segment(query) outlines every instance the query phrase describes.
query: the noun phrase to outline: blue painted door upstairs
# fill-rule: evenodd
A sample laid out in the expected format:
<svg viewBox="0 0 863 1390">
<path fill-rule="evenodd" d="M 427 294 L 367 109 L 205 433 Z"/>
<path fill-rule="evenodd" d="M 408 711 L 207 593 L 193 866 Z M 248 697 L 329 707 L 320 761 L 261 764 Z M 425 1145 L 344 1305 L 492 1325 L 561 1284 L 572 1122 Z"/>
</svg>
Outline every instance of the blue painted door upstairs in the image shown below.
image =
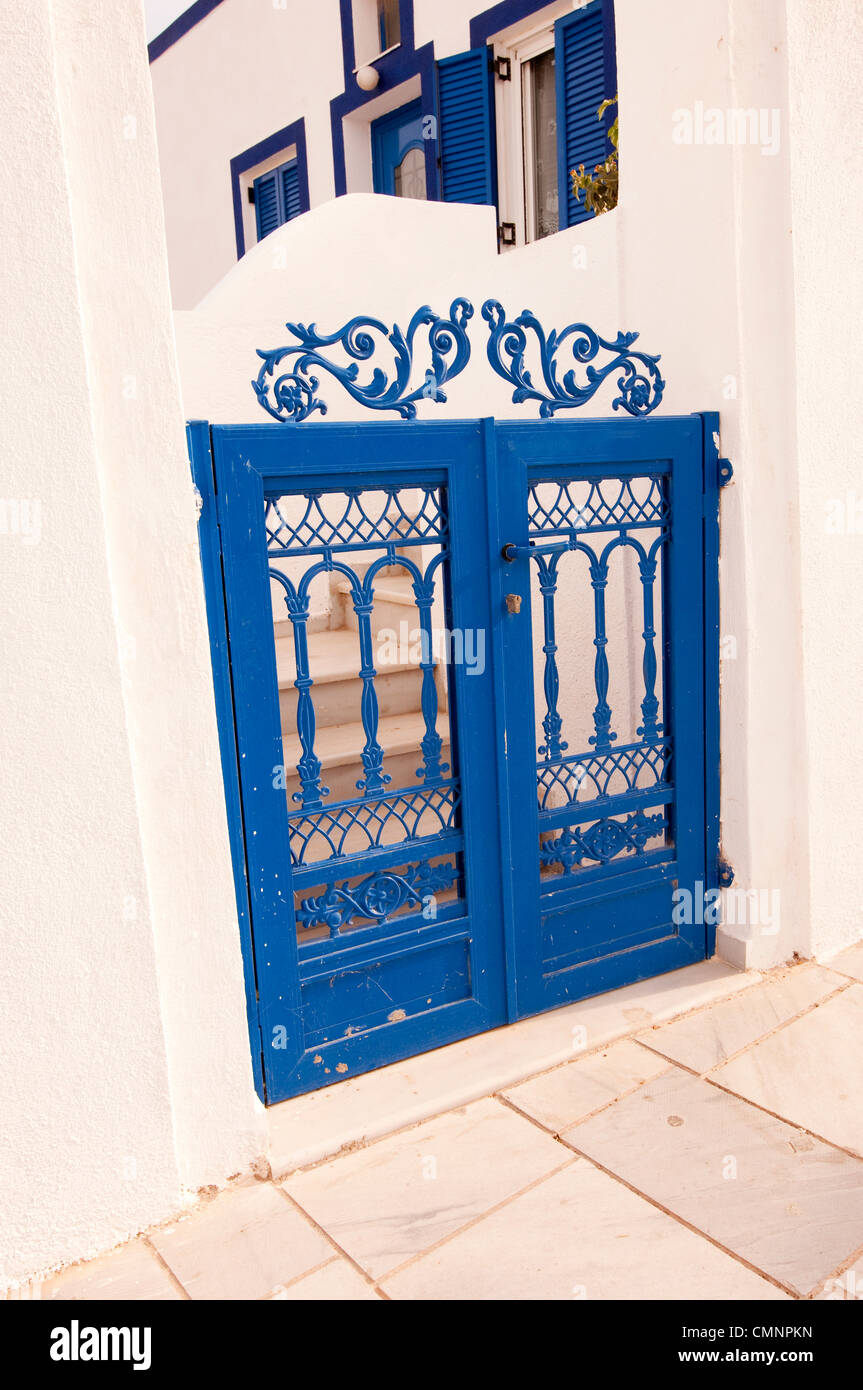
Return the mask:
<svg viewBox="0 0 863 1390">
<path fill-rule="evenodd" d="M 371 127 L 374 192 L 393 196 L 422 199 L 427 197 L 425 153 L 423 139 L 421 101 L 417 99 L 374 121 Z"/>
</svg>

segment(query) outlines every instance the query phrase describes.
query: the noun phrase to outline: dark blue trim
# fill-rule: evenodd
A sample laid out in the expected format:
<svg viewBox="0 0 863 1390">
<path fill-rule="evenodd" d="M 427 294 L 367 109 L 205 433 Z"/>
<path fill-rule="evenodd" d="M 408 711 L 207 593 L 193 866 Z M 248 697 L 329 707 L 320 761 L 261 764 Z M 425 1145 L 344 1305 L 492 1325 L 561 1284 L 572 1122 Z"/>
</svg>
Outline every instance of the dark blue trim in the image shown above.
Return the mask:
<svg viewBox="0 0 863 1390">
<path fill-rule="evenodd" d="M 217 7 L 223 0 L 197 0 L 148 44 L 149 63 L 152 63 Z"/>
<path fill-rule="evenodd" d="M 491 35 L 547 7 L 549 0 L 501 0 L 501 2 L 475 16 L 470 22 L 470 47 L 473 48 L 486 43 Z"/>
<path fill-rule="evenodd" d="M 721 775 L 720 700 L 719 489 L 720 485 L 719 454 L 715 439 L 720 430 L 720 418 L 717 412 L 703 412 L 701 416 L 703 435 L 704 502 L 703 511 L 704 601 L 704 702 L 705 796 L 705 889 L 713 889 L 720 885 L 719 867 L 721 855 L 720 784 Z M 715 926 L 706 925 L 706 954 L 711 957 L 715 949 Z"/>
<path fill-rule="evenodd" d="M 240 177 L 244 172 L 291 145 L 295 145 L 299 177 L 299 187 L 302 213 L 308 211 L 310 206 L 309 193 L 307 151 L 304 118 L 300 118 L 231 159 L 230 170 L 237 251 L 238 260 L 245 254 L 245 240 L 243 222 L 243 209 Z"/>
<path fill-rule="evenodd" d="M 373 92 L 364 92 L 358 86 L 353 70 L 356 64 L 352 6 L 351 0 L 340 0 L 344 77 L 344 92 L 330 101 L 335 196 L 343 196 L 347 191 L 343 119 L 373 99 L 418 75 L 421 82 L 421 98 L 424 117 L 435 115 L 435 87 L 434 44 L 430 42 L 417 51 L 414 46 L 413 0 L 400 0 L 400 43 L 389 53 L 372 63 L 381 78 Z M 428 200 L 435 200 L 440 196 L 437 164 L 438 144 L 436 139 L 424 140 L 426 163 L 426 183 Z"/>
<path fill-rule="evenodd" d="M 356 66 L 356 53 L 353 17 L 352 0 L 339 0 L 342 38 L 345 93 L 354 93 L 367 100 L 380 93 L 380 86 L 372 93 L 363 93 L 357 85 L 353 70 Z M 399 0 L 400 42 L 386 58 L 395 58 L 400 48 L 413 56 L 415 51 L 413 0 Z M 383 74 L 383 70 L 379 65 L 378 61 L 374 59 L 374 66 Z"/>
<path fill-rule="evenodd" d="M 220 533 L 218 522 L 209 424 L 201 420 L 187 423 L 187 441 L 193 479 L 201 497 L 201 513 L 198 525 L 199 550 L 203 576 L 219 741 L 245 986 L 246 1008 L 255 1089 L 262 1102 L 266 1100 L 246 864 L 244 831 L 238 766 L 234 706 L 225 605 Z"/>
</svg>

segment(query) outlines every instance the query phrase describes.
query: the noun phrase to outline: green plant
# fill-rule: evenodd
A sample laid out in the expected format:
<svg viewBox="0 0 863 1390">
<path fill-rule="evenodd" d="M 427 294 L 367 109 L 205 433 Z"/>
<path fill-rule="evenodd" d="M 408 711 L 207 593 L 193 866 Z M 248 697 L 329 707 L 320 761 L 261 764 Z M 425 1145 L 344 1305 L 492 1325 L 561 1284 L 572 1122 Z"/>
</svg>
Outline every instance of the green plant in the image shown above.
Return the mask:
<svg viewBox="0 0 863 1390">
<path fill-rule="evenodd" d="M 612 149 L 604 163 L 594 167 L 593 173 L 587 173 L 583 164 L 570 172 L 573 194 L 579 201 L 583 194 L 587 211 L 595 211 L 597 215 L 616 207 L 618 200 L 618 118 L 616 115 L 608 133 Z M 614 98 L 604 100 L 598 109 L 598 119 L 602 119 L 606 111 L 617 104 L 618 97 L 616 93 Z"/>
</svg>

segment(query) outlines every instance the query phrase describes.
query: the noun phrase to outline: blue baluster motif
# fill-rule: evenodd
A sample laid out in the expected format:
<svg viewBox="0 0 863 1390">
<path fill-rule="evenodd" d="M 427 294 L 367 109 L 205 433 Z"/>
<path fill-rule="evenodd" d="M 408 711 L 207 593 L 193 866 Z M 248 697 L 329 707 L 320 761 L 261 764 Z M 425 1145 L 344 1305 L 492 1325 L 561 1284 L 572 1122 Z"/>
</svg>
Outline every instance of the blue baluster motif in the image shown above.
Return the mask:
<svg viewBox="0 0 863 1390">
<path fill-rule="evenodd" d="M 434 572 L 446 555 L 441 551 L 430 563 L 424 577 L 420 578 L 418 571 L 412 585 L 418 609 L 421 635 L 421 668 L 422 672 L 421 705 L 425 728 L 425 732 L 421 742 L 423 766 L 417 769 L 417 776 L 423 778 L 426 784 L 438 783 L 449 768 L 449 764 L 441 763 L 442 740 L 437 731 L 438 695 L 434 672 L 435 666 L 432 625 L 432 608 L 434 597 Z"/>
<path fill-rule="evenodd" d="M 606 652 L 607 640 L 605 614 L 605 595 L 608 574 L 607 548 L 600 559 L 593 555 L 590 564 L 591 581 L 595 598 L 595 630 L 594 645 L 596 650 L 594 672 L 594 677 L 597 701 L 593 716 L 596 732 L 588 741 L 595 746 L 597 752 L 607 751 L 618 734 L 610 732 L 611 710 L 606 698 L 609 684 L 609 670 Z"/>
<path fill-rule="evenodd" d="M 373 658 L 373 643 L 371 621 L 374 599 L 372 570 L 370 570 L 358 592 L 353 595 L 353 606 L 358 620 L 361 664 L 359 674 L 363 684 L 361 700 L 361 717 L 366 737 L 366 741 L 361 755 L 365 776 L 355 784 L 366 796 L 382 790 L 391 781 L 391 777 L 382 770 L 384 753 L 377 736 L 379 717 L 378 701 L 374 683 L 376 674 Z"/>
<path fill-rule="evenodd" d="M 659 703 L 655 690 L 657 671 L 657 661 L 654 643 L 656 635 L 654 620 L 654 584 L 656 573 L 656 549 L 664 537 L 660 537 L 653 545 L 649 555 L 643 553 L 639 561 L 639 570 L 643 591 L 643 639 L 644 643 L 643 674 L 645 693 L 641 703 L 642 715 L 642 724 L 636 731 L 646 740 L 655 739 L 664 727 L 657 721 Z"/>
<path fill-rule="evenodd" d="M 322 765 L 314 750 L 316 724 L 314 706 L 311 691 L 314 683 L 309 670 L 307 631 L 309 610 L 306 593 L 299 594 L 291 582 L 277 570 L 271 569 L 269 575 L 286 589 L 285 601 L 292 624 L 294 642 L 296 675 L 294 685 L 298 693 L 296 718 L 298 734 L 303 752 L 297 764 L 302 791 L 293 793 L 292 799 L 301 803 L 304 809 L 319 809 L 322 805 L 322 797 L 329 795 L 329 788 L 320 786 Z"/>
<path fill-rule="evenodd" d="M 559 695 L 559 675 L 556 658 L 557 649 L 555 629 L 555 602 L 557 586 L 557 571 L 558 555 L 546 556 L 537 555 L 535 559 L 538 567 L 540 592 L 543 598 L 544 640 L 543 650 L 545 658 L 544 677 L 544 689 L 546 712 L 542 722 L 546 741 L 537 751 L 549 761 L 560 758 L 568 747 L 568 743 L 561 740 L 562 720 L 557 707 Z"/>
</svg>

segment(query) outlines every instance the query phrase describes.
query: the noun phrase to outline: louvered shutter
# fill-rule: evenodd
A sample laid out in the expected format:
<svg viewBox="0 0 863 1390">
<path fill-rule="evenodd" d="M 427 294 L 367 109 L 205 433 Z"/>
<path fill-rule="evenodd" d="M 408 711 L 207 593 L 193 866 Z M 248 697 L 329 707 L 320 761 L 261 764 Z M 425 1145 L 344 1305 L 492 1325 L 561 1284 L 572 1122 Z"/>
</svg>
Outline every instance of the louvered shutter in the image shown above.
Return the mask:
<svg viewBox="0 0 863 1390">
<path fill-rule="evenodd" d="M 496 204 L 496 165 L 494 131 L 494 100 L 488 48 L 482 46 L 437 62 L 438 133 L 442 200 L 480 204 Z"/>
<path fill-rule="evenodd" d="M 279 191 L 277 181 L 277 170 L 258 178 L 254 182 L 256 222 L 259 242 L 280 224 Z"/>
<path fill-rule="evenodd" d="M 281 168 L 283 211 L 283 220 L 288 221 L 299 215 L 302 210 L 301 201 L 298 165 L 296 161 L 292 161 Z"/>
<path fill-rule="evenodd" d="M 561 227 L 574 225 L 596 215 L 586 210 L 583 194 L 580 200 L 573 195 L 570 171 L 583 164 L 587 172 L 605 161 L 611 148 L 606 131 L 615 113 L 611 112 L 601 122 L 597 117 L 597 109 L 604 100 L 615 96 L 617 88 L 612 0 L 596 0 L 590 4 L 558 20 L 555 25 L 555 52 L 557 83 L 558 154 Z"/>
</svg>

